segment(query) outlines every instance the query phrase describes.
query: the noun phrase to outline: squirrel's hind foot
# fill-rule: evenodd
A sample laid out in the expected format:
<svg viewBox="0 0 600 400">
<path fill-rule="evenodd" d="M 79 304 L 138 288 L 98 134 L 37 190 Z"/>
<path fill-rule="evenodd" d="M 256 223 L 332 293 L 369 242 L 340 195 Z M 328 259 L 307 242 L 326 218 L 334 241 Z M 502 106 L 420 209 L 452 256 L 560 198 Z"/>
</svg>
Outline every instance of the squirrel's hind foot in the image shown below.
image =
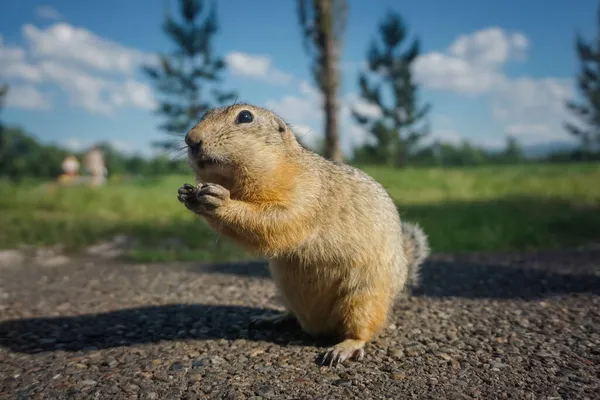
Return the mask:
<svg viewBox="0 0 600 400">
<path fill-rule="evenodd" d="M 327 351 L 324 355 L 321 362 L 321 366 L 327 365 L 331 367 L 336 366 L 348 359 L 352 359 L 355 361 L 360 361 L 364 358 L 365 352 L 364 350 L 365 342 L 360 340 L 347 339 L 341 342 L 329 349 Z"/>
</svg>

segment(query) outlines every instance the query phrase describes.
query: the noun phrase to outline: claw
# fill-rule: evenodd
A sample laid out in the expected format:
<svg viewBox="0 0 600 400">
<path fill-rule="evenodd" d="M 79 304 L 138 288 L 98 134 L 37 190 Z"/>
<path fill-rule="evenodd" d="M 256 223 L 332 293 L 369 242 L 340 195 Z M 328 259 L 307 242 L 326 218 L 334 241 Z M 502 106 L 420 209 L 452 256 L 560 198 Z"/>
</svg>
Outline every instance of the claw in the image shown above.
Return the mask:
<svg viewBox="0 0 600 400">
<path fill-rule="evenodd" d="M 341 363 L 349 359 L 353 359 L 355 361 L 360 361 L 364 359 L 365 352 L 364 349 L 364 342 L 356 340 L 346 340 L 327 350 L 321 361 L 321 366 L 328 365 L 329 367 L 336 366 L 336 367 Z"/>
<path fill-rule="evenodd" d="M 358 361 L 362 361 L 364 359 L 365 355 L 365 351 L 362 347 L 357 353 L 358 355 L 355 354 L 355 360 Z"/>
</svg>

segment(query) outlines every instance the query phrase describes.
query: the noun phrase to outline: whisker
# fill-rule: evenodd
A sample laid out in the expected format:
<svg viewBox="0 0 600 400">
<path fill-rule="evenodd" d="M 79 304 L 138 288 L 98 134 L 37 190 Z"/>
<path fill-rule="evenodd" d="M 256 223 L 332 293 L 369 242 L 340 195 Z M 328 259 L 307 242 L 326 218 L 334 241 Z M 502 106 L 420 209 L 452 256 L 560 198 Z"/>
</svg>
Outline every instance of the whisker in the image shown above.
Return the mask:
<svg viewBox="0 0 600 400">
<path fill-rule="evenodd" d="M 309 129 L 308 131 L 303 134 L 298 133 L 298 132 L 295 131 L 293 132 L 301 137 L 303 137 L 308 135 L 312 133 L 313 132 L 312 129 Z"/>
<path fill-rule="evenodd" d="M 175 143 L 183 143 L 184 141 L 182 139 L 179 138 L 175 139 L 167 140 L 164 142 L 172 144 Z"/>
<path fill-rule="evenodd" d="M 168 134 L 166 135 L 177 137 L 183 137 L 187 134 L 187 130 L 186 132 L 176 132 L 170 131 L 166 133 Z"/>
<path fill-rule="evenodd" d="M 171 155 L 172 153 L 179 152 L 183 151 L 187 149 L 187 146 L 181 145 L 182 146 L 175 147 L 171 149 L 166 151 L 164 154 L 165 155 Z"/>
<path fill-rule="evenodd" d="M 181 158 L 184 154 L 185 156 L 186 151 L 184 150 L 179 152 L 170 158 L 171 161 L 174 161 Z"/>
<path fill-rule="evenodd" d="M 176 149 L 171 150 L 164 155 L 169 155 L 182 153 L 188 149 L 184 148 L 181 147 Z"/>
</svg>

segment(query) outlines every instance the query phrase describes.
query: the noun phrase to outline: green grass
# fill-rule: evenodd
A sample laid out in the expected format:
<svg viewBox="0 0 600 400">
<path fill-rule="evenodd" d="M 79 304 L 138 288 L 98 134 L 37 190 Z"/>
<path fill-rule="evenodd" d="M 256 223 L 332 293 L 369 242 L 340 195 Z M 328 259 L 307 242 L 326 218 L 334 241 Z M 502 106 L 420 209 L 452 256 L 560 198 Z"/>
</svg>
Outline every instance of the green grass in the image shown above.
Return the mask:
<svg viewBox="0 0 600 400">
<path fill-rule="evenodd" d="M 453 169 L 441 168 L 396 170 L 370 167 L 363 168 L 384 185 L 396 201 L 403 218 L 420 223 L 428 234 L 434 251 L 513 250 L 532 248 L 555 248 L 574 245 L 600 239 L 600 165 L 545 165 L 486 167 Z M 0 248 L 12 248 L 24 245 L 62 245 L 72 251 L 122 233 L 136 239 L 136 246 L 128 256 L 137 261 L 198 260 L 209 262 L 242 259 L 250 256 L 225 238 L 220 238 L 201 220 L 190 214 L 176 199 L 176 190 L 183 183 L 192 181 L 191 176 L 171 176 L 132 182 L 111 182 L 103 188 L 57 187 L 46 183 L 32 182 L 15 185 L 0 182 Z"/>
</svg>

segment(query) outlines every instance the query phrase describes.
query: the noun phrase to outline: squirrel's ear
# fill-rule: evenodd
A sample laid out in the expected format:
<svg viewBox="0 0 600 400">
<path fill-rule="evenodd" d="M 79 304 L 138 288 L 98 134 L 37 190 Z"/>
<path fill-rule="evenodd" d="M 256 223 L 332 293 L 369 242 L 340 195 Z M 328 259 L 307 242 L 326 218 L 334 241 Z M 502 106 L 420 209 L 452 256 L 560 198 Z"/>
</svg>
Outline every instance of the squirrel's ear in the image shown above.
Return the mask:
<svg viewBox="0 0 600 400">
<path fill-rule="evenodd" d="M 290 136 L 293 136 L 293 133 L 287 124 L 280 118 L 276 116 L 274 116 L 274 123 L 279 133 L 284 140 L 290 138 Z"/>
</svg>

